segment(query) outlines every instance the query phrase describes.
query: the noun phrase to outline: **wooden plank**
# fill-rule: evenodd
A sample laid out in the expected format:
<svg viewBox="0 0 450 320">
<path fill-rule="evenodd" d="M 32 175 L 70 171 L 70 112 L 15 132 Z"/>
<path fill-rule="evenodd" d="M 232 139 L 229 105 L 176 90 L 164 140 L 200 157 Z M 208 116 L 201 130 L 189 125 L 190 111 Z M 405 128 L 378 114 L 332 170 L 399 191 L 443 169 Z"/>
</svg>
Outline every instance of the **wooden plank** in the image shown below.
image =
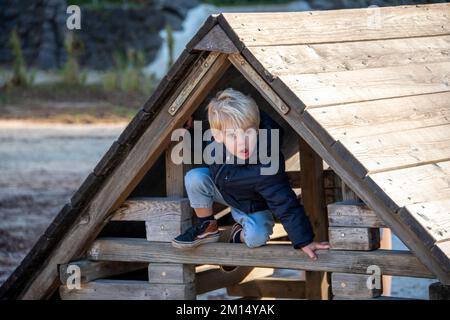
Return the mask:
<svg viewBox="0 0 450 320">
<path fill-rule="evenodd" d="M 142 263 L 116 262 L 112 261 L 98 261 L 80 260 L 78 261 L 74 261 L 67 264 L 63 264 L 59 266 L 59 272 L 60 280 L 63 285 L 67 283 L 68 278 L 74 274 L 73 270 L 67 268 L 75 266 L 79 268 L 80 274 L 80 283 L 86 283 L 97 279 L 104 278 L 146 268 L 148 264 Z"/>
<path fill-rule="evenodd" d="M 271 268 L 263 268 L 243 267 L 239 267 L 229 272 L 225 272 L 217 266 L 217 268 L 205 270 L 200 272 L 196 273 L 196 290 L 197 294 L 200 294 L 211 291 L 226 287 L 243 281 L 252 281 L 264 277 L 271 276 L 274 270 Z"/>
<path fill-rule="evenodd" d="M 184 123 L 195 108 L 205 97 L 207 92 L 212 88 L 220 76 L 230 66 L 226 57 L 220 56 L 211 67 L 181 110 L 173 117 L 166 112 L 160 112 L 130 152 L 128 156 L 118 167 L 92 201 L 91 205 L 85 212 L 90 218 L 88 223 L 73 225 L 59 242 L 59 249 L 47 255 L 47 264 L 42 266 L 36 273 L 35 281 L 28 284 L 21 294 L 21 298 L 38 298 L 44 296 L 57 287 L 57 272 L 53 266 L 62 263 L 66 263 L 81 256 L 86 246 L 95 238 L 108 215 L 120 206 L 125 200 L 163 151 L 165 146 L 164 142 L 169 141 L 172 130 Z"/>
<path fill-rule="evenodd" d="M 256 248 L 249 248 L 244 244 L 212 243 L 197 247 L 193 250 L 179 250 L 172 247 L 170 243 L 152 242 L 141 239 L 117 238 L 97 239 L 88 252 L 88 257 L 93 260 L 120 261 L 188 263 L 189 264 L 211 264 L 279 268 L 315 271 L 354 273 L 367 273 L 367 267 L 374 264 L 380 267 L 383 274 L 430 278 L 434 277 L 412 253 L 405 251 L 385 250 L 378 250 L 367 252 L 327 250 L 318 251 L 318 260 L 314 261 L 301 251 L 293 249 L 291 244 L 284 244 L 277 242 L 272 242 L 268 245 Z"/>
<path fill-rule="evenodd" d="M 370 210 L 364 203 L 352 204 L 347 204 L 344 202 L 336 202 L 328 205 L 328 220 L 329 226 L 336 227 L 359 227 L 378 228 L 385 227 L 384 223 L 373 210 Z"/>
<path fill-rule="evenodd" d="M 409 215 L 417 221 L 436 242 L 441 242 L 450 239 L 450 199 L 444 199 L 435 201 L 416 203 L 408 205 L 401 210 L 407 210 Z"/>
<path fill-rule="evenodd" d="M 198 64 L 194 70 L 192 74 L 185 78 L 180 88 L 181 90 L 175 98 L 170 105 L 167 110 L 173 117 L 177 112 L 184 104 L 186 100 L 204 76 L 220 55 L 220 53 L 216 52 L 212 52 L 207 55 L 203 62 L 200 60 Z"/>
<path fill-rule="evenodd" d="M 365 167 L 369 174 L 374 173 L 421 165 L 424 164 L 450 160 L 450 122 L 449 124 L 408 130 L 401 130 L 383 134 L 379 134 L 375 137 L 361 137 L 343 138 L 339 140 L 358 160 Z"/>
<path fill-rule="evenodd" d="M 174 196 L 172 197 L 144 197 L 127 199 L 111 216 L 111 221 L 155 221 L 159 219 L 165 221 L 174 220 L 183 221 L 191 218 L 189 199 Z"/>
<path fill-rule="evenodd" d="M 396 98 L 338 105 L 308 109 L 306 112 L 312 116 L 335 140 L 347 139 L 357 137 L 372 137 L 387 133 L 448 124 L 450 116 L 450 92 L 437 93 Z"/>
<path fill-rule="evenodd" d="M 422 165 L 422 166 L 400 169 L 394 171 L 382 172 L 368 175 L 366 178 L 375 182 L 396 204 L 400 208 L 415 203 L 443 200 L 450 198 L 450 161 L 445 161 L 432 164 Z"/>
<path fill-rule="evenodd" d="M 386 99 L 396 97 L 450 91 L 449 76 L 450 62 L 417 64 L 413 65 L 376 68 L 314 74 L 283 75 L 279 77 L 298 97 L 308 107 L 314 107 L 366 101 L 378 99 Z"/>
<path fill-rule="evenodd" d="M 331 72 L 406 65 L 412 64 L 449 61 L 450 35 L 443 36 L 411 38 L 333 43 L 266 46 L 249 47 L 248 49 L 269 73 L 275 76 L 297 74 Z"/>
<path fill-rule="evenodd" d="M 256 297 L 272 297 L 280 299 L 305 299 L 306 285 L 304 281 L 284 278 L 262 278 L 233 285 L 227 287 L 227 294 L 231 296 Z"/>
<path fill-rule="evenodd" d="M 332 285 L 333 295 L 338 297 L 359 298 L 372 298 L 380 296 L 382 292 L 382 286 L 380 281 L 380 288 L 371 288 L 367 286 L 367 281 L 371 281 L 371 279 L 369 280 L 370 275 L 354 274 L 337 273 L 333 273 L 331 277 L 332 277 Z"/>
<path fill-rule="evenodd" d="M 195 290 L 193 284 L 151 284 L 145 281 L 123 280 L 97 280 L 81 285 L 81 289 L 69 289 L 65 286 L 60 286 L 59 292 L 62 300 L 184 300 L 188 296 L 190 300 L 195 298 Z"/>
<path fill-rule="evenodd" d="M 310 44 L 332 42 L 355 41 L 370 39 L 392 39 L 410 37 L 420 37 L 437 35 L 450 34 L 449 4 L 434 4 L 436 5 L 404 6 L 389 7 L 374 9 L 353 9 L 298 12 L 240 13 L 221 13 L 225 21 L 218 20 L 222 23 L 226 22 L 230 28 L 234 31 L 239 39 L 247 46 Z M 371 16 L 375 18 L 379 16 L 379 24 L 375 25 L 370 23 Z"/>
<path fill-rule="evenodd" d="M 345 227 L 329 227 L 329 233 L 330 243 L 331 249 L 336 250 L 361 250 L 359 251 L 379 249 L 380 244 L 380 238 L 379 229 L 375 228 L 367 228 Z"/>
<path fill-rule="evenodd" d="M 302 198 L 304 207 L 312 226 L 315 236 L 315 241 L 328 241 L 328 227 L 323 180 L 323 161 L 303 139 L 299 139 L 299 144 L 301 179 L 303 183 L 302 190 Z M 326 300 L 329 298 L 329 285 L 326 273 L 307 272 L 306 273 L 306 298 L 312 300 L 312 299 L 319 300 L 323 299 Z"/>
<path fill-rule="evenodd" d="M 195 278 L 195 266 L 186 264 L 156 263 L 150 263 L 148 266 L 148 279 L 149 283 L 179 284 L 186 283 L 194 282 Z"/>
</svg>

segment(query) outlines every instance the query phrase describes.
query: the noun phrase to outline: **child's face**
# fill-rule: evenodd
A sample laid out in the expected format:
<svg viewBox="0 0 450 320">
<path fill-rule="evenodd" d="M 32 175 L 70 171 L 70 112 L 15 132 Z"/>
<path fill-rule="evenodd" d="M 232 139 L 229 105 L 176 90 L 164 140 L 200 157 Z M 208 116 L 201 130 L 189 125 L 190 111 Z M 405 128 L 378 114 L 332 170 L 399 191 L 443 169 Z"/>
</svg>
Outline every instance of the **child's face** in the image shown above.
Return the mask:
<svg viewBox="0 0 450 320">
<path fill-rule="evenodd" d="M 223 142 L 226 148 L 230 153 L 239 158 L 244 160 L 250 157 L 256 148 L 257 140 L 257 129 L 253 128 L 241 129 L 242 128 L 237 129 L 227 128 L 214 138 L 219 142 Z"/>
</svg>

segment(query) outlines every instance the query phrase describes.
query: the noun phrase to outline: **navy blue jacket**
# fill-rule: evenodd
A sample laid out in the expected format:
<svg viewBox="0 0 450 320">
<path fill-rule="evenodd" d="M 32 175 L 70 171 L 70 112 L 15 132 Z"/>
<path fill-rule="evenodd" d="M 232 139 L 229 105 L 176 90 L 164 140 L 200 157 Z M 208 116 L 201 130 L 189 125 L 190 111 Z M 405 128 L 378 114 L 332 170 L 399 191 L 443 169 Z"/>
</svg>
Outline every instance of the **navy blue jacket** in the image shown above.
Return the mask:
<svg viewBox="0 0 450 320">
<path fill-rule="evenodd" d="M 233 207 L 247 213 L 270 209 L 282 224 L 295 248 L 300 248 L 312 242 L 314 237 L 310 222 L 289 183 L 287 175 L 285 171 L 285 160 L 283 154 L 279 150 L 279 168 L 275 175 L 262 175 L 260 171 L 261 167 L 270 167 L 270 162 L 267 164 L 261 164 L 259 157 L 257 163 L 249 163 L 249 159 L 246 159 L 245 164 L 237 163 L 237 158 L 233 155 L 227 152 L 223 145 L 224 155 L 233 157 L 233 163 L 225 163 L 225 157 L 222 164 L 214 163 L 209 165 L 209 169 L 214 182 L 221 193 L 225 201 Z M 266 113 L 260 109 L 260 128 L 268 129 L 268 148 L 270 154 L 271 146 L 270 129 L 279 129 L 280 147 L 281 148 L 284 133 L 282 128 Z M 259 138 L 257 141 L 257 149 L 253 152 L 258 152 L 259 148 Z M 212 143 L 213 139 L 206 144 Z"/>
</svg>

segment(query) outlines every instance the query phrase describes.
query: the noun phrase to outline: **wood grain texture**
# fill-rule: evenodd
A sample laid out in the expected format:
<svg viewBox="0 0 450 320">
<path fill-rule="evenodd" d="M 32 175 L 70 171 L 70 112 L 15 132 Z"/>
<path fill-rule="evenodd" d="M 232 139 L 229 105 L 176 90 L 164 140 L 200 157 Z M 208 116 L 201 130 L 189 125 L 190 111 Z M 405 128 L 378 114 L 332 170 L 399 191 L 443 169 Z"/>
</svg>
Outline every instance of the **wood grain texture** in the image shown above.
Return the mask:
<svg viewBox="0 0 450 320">
<path fill-rule="evenodd" d="M 380 288 L 368 288 L 367 281 L 371 275 L 363 275 L 361 274 L 357 275 L 353 274 L 337 273 L 332 273 L 332 282 L 333 294 L 334 296 L 352 298 L 372 298 L 380 296 L 382 292 L 382 287 L 380 281 Z"/>
<path fill-rule="evenodd" d="M 380 8 L 378 21 L 376 9 L 359 9 L 323 11 L 252 13 L 221 13 L 225 21 L 235 33 L 237 38 L 246 46 L 308 44 L 365 40 L 370 39 L 391 39 L 411 37 L 420 37 L 450 34 L 449 4 L 433 4 L 435 5 L 401 6 Z"/>
<path fill-rule="evenodd" d="M 195 290 L 193 284 L 150 284 L 145 281 L 125 280 L 97 280 L 81 285 L 81 289 L 69 289 L 65 286 L 60 286 L 59 293 L 63 300 L 182 300 L 195 298 Z"/>
<path fill-rule="evenodd" d="M 378 249 L 380 245 L 380 234 L 378 228 L 344 227 L 329 227 L 329 233 L 330 245 L 331 249 L 336 250 L 353 250 L 366 251 L 371 250 Z"/>
<path fill-rule="evenodd" d="M 377 250 L 368 252 L 346 251 L 318 251 L 318 260 L 313 261 L 300 250 L 293 249 L 291 244 L 284 244 L 277 242 L 272 242 L 268 245 L 256 248 L 249 248 L 243 244 L 213 243 L 207 244 L 188 251 L 175 249 L 169 243 L 151 242 L 141 239 L 117 238 L 97 239 L 88 252 L 89 258 L 93 260 L 178 263 L 197 264 L 212 264 L 280 268 L 303 270 L 351 273 L 366 273 L 368 266 L 374 264 L 380 266 L 383 274 L 430 278 L 434 277 L 412 253 L 406 251 L 384 250 Z"/>
<path fill-rule="evenodd" d="M 328 205 L 328 220 L 329 226 L 336 227 L 362 227 L 379 228 L 385 226 L 384 222 L 379 218 L 377 214 L 362 203 L 356 204 L 347 204 L 344 202 L 333 203 Z"/>
</svg>

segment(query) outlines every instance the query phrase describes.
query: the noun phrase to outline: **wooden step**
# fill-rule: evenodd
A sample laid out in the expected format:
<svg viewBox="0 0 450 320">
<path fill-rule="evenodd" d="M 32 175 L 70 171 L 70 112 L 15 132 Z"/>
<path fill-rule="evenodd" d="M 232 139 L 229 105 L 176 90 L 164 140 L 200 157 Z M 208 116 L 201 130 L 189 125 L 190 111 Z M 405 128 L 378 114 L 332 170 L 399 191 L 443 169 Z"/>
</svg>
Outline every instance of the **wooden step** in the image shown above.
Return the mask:
<svg viewBox="0 0 450 320">
<path fill-rule="evenodd" d="M 212 264 L 280 268 L 303 270 L 366 274 L 368 266 L 375 265 L 380 267 L 382 274 L 404 276 L 431 278 L 436 278 L 410 251 L 384 250 L 377 250 L 368 252 L 327 250 L 318 251 L 318 260 L 314 261 L 309 258 L 300 250 L 293 249 L 291 244 L 283 242 L 270 242 L 264 246 L 256 248 L 248 248 L 245 244 L 211 243 L 203 245 L 191 250 L 180 250 L 173 247 L 170 243 L 150 242 L 142 239 L 120 238 L 105 238 L 96 240 L 88 251 L 88 257 L 92 260 L 143 262 L 163 262 L 193 264 Z"/>
<path fill-rule="evenodd" d="M 61 285 L 59 291 L 60 295 L 63 300 L 167 300 L 195 299 L 195 288 L 193 283 L 189 284 L 152 284 L 145 281 L 129 280 L 96 280 L 81 285 L 80 289 L 69 289 L 66 285 Z"/>
</svg>

